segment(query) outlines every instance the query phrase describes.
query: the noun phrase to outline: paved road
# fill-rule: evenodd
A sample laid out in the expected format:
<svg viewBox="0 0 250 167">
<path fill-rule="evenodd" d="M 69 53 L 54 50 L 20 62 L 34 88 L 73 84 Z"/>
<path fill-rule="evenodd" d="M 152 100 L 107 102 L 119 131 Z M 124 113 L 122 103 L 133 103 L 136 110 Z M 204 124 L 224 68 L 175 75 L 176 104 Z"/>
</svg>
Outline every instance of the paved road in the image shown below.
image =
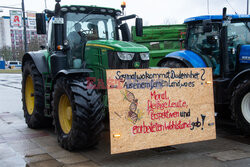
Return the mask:
<svg viewBox="0 0 250 167">
<path fill-rule="evenodd" d="M 88 166 L 92 167 L 97 166 L 141 166 L 145 167 L 149 166 L 188 167 L 205 167 L 228 166 L 232 167 L 239 166 L 250 166 L 250 138 L 242 136 L 239 132 L 229 120 L 223 121 L 217 119 L 217 138 L 216 140 L 180 145 L 169 147 L 139 151 L 115 155 L 110 155 L 109 146 L 109 138 L 108 132 L 103 132 L 103 138 L 97 147 L 88 150 L 77 152 L 68 152 L 59 147 L 53 129 L 34 130 L 27 128 L 23 116 L 21 101 L 21 74 L 0 74 L 0 161 L 0 166 L 3 167 L 40 166 L 84 166 Z"/>
<path fill-rule="evenodd" d="M 17 89 L 21 89 L 21 74 L 5 74 L 1 73 L 0 76 L 0 85 L 2 86 L 9 87 Z"/>
</svg>

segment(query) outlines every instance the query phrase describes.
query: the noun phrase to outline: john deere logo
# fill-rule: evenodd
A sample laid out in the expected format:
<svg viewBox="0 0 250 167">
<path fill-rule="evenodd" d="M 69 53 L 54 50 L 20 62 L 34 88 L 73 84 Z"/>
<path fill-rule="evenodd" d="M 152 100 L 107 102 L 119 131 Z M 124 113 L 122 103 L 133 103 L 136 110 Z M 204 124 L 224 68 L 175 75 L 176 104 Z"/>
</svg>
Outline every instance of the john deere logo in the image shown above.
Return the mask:
<svg viewBox="0 0 250 167">
<path fill-rule="evenodd" d="M 134 66 L 135 68 L 139 68 L 140 66 L 140 62 L 134 62 Z"/>
</svg>

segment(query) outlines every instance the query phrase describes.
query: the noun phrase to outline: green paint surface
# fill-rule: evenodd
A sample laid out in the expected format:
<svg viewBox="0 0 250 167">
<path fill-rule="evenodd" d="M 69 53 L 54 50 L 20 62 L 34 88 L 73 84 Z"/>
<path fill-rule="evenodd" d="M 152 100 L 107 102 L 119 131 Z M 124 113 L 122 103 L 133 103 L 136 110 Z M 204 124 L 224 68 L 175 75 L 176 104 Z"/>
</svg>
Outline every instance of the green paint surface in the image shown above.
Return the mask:
<svg viewBox="0 0 250 167">
<path fill-rule="evenodd" d="M 90 45 L 96 45 L 96 47 L 105 48 L 105 45 L 107 48 L 105 49 L 121 52 L 147 52 L 149 51 L 148 48 L 143 45 L 132 42 L 127 42 L 115 40 L 92 40 L 94 41 L 89 41 L 87 42 L 87 46 Z M 104 47 L 99 46 L 97 45 L 101 45 Z"/>
<path fill-rule="evenodd" d="M 132 37 L 133 41 L 139 44 L 141 44 L 147 47 L 150 51 L 150 59 L 149 66 L 152 67 L 157 67 L 157 64 L 168 54 L 172 52 L 177 51 L 183 48 L 184 48 L 184 43 L 181 45 L 180 39 L 185 39 L 186 35 L 185 36 L 186 29 L 186 25 L 182 24 L 179 24 L 175 25 L 164 25 L 148 26 L 144 26 L 143 29 L 143 36 L 141 37 L 136 36 L 136 32 L 135 27 L 132 27 Z"/>
</svg>

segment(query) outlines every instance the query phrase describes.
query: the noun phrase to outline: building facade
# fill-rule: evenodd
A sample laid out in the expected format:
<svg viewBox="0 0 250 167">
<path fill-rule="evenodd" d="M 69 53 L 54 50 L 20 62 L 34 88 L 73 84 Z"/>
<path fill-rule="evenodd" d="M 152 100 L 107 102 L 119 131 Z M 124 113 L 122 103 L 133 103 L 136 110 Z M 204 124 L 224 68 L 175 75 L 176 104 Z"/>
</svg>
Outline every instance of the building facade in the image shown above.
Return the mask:
<svg viewBox="0 0 250 167">
<path fill-rule="evenodd" d="M 4 47 L 8 47 L 12 50 L 13 58 L 14 59 L 18 58 L 19 56 L 21 50 L 23 53 L 24 47 L 24 39 L 23 26 L 16 26 L 12 24 L 11 23 L 11 17 L 9 16 L 2 16 L 4 17 L 0 17 L 0 49 L 2 49 Z M 37 35 L 36 30 L 36 24 L 34 21 L 34 16 L 32 21 L 30 18 L 26 19 L 26 34 L 28 46 L 33 44 L 36 43 L 43 44 L 44 46 L 47 42 L 47 36 L 45 35 Z"/>
<path fill-rule="evenodd" d="M 10 28 L 10 19 L 11 18 L 7 17 L 4 16 L 0 18 L 0 48 L 5 47 L 3 46 L 11 47 L 11 38 L 10 31 L 11 33 Z"/>
</svg>

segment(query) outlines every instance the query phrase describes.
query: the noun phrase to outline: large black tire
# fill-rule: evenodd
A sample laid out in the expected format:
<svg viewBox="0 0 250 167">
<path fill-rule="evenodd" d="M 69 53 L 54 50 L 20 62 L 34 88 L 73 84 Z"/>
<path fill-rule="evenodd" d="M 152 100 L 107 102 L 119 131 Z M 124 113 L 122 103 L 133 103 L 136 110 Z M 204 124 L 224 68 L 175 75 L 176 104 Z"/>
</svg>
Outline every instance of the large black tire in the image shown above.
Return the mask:
<svg viewBox="0 0 250 167">
<path fill-rule="evenodd" d="M 162 63 L 161 66 L 161 67 L 176 68 L 186 68 L 187 66 L 183 63 L 177 60 L 167 60 L 167 61 Z"/>
<path fill-rule="evenodd" d="M 44 93 L 43 80 L 41 75 L 38 71 L 33 61 L 29 60 L 24 63 L 23 67 L 22 80 L 22 98 L 23 106 L 25 121 L 29 128 L 40 128 L 45 126 L 48 122 L 44 115 Z M 31 84 L 26 84 L 26 82 L 28 82 Z M 28 89 L 32 91 L 30 93 Z M 34 100 L 32 100 L 32 97 L 34 97 Z M 29 93 L 31 94 L 26 94 Z M 27 101 L 26 99 L 27 96 Z"/>
<path fill-rule="evenodd" d="M 83 79 L 78 79 L 62 77 L 55 82 L 57 83 L 54 85 L 53 100 L 53 115 L 55 123 L 55 127 L 58 137 L 58 141 L 60 145 L 64 148 L 68 150 L 73 150 L 91 147 L 97 144 L 100 138 L 101 133 L 104 128 L 103 119 L 104 121 L 104 115 L 103 106 L 101 99 L 101 95 L 94 89 L 88 89 L 92 86 L 87 86 L 87 81 Z M 71 110 L 72 117 L 71 118 L 70 128 L 66 130 L 62 128 L 61 124 L 62 118 L 59 117 L 59 113 L 65 112 L 59 108 L 59 104 L 61 105 L 60 99 L 65 99 L 66 95 L 67 96 Z M 67 112 L 69 111 L 67 110 L 64 111 Z"/>
<path fill-rule="evenodd" d="M 244 80 L 244 81 L 240 83 L 236 86 L 234 91 L 232 95 L 231 104 L 231 108 L 234 119 L 235 117 L 236 126 L 241 129 L 244 134 L 246 135 L 250 135 L 250 80 Z"/>
</svg>

